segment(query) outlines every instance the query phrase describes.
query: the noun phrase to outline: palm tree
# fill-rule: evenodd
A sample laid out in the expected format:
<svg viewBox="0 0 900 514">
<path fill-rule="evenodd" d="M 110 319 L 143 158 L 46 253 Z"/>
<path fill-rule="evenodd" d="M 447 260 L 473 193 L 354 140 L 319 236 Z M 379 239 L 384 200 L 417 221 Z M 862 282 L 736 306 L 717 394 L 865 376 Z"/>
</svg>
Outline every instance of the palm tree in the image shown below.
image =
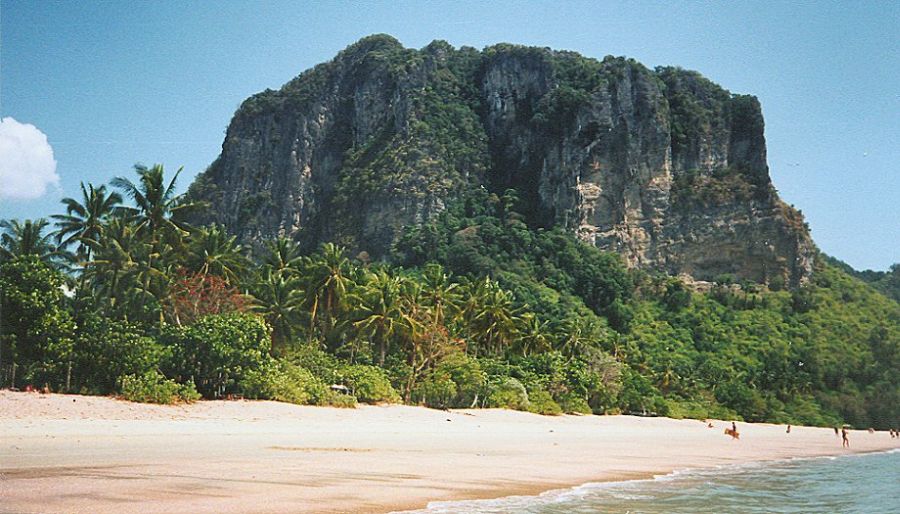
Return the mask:
<svg viewBox="0 0 900 514">
<path fill-rule="evenodd" d="M 513 305 L 513 298 L 511 293 L 500 287 L 498 283 L 487 277 L 482 281 L 468 284 L 467 298 L 463 316 L 469 329 L 479 344 L 475 347 L 475 356 L 477 356 L 479 346 L 483 347 L 486 351 L 498 355 L 502 349 L 509 346 L 515 338 L 517 312 Z"/>
<path fill-rule="evenodd" d="M 178 169 L 166 186 L 164 168 L 160 163 L 148 168 L 139 164 L 134 167 L 139 177 L 137 185 L 125 177 L 115 177 L 110 184 L 119 189 L 136 203 L 136 208 L 129 209 L 134 218 L 139 231 L 148 233 L 151 241 L 155 244 L 162 238 L 171 238 L 178 240 L 188 232 L 188 226 L 179 220 L 179 215 L 192 208 L 193 204 L 185 203 L 183 195 L 176 195 L 175 191 L 177 179 L 183 168 Z"/>
<path fill-rule="evenodd" d="M 549 323 L 546 321 L 541 321 L 534 313 L 528 312 L 517 319 L 516 328 L 517 336 L 516 340 L 518 344 L 514 345 L 524 356 L 534 352 L 543 352 L 549 350 L 552 345 L 552 336 L 549 330 Z"/>
<path fill-rule="evenodd" d="M 588 357 L 601 351 L 601 346 L 610 336 L 610 332 L 606 326 L 594 318 L 572 317 L 567 319 L 561 323 L 557 349 L 571 361 L 577 357 Z"/>
<path fill-rule="evenodd" d="M 167 280 L 173 270 L 172 263 L 165 265 L 158 262 L 163 255 L 172 256 L 183 249 L 183 238 L 188 232 L 190 227 L 179 218 L 195 205 L 184 201 L 184 196 L 175 194 L 176 181 L 183 168 L 179 168 L 172 179 L 166 185 L 164 168 L 159 163 L 150 168 L 137 164 L 135 170 L 139 177 L 137 185 L 124 177 L 115 177 L 110 183 L 135 202 L 137 208 L 127 208 L 129 218 L 135 223 L 137 235 L 145 235 L 150 245 L 150 251 L 146 259 L 137 261 L 139 265 L 138 272 L 142 293 L 138 306 L 138 310 L 143 310 L 150 295 L 159 302 L 164 299 Z M 159 322 L 164 323 L 163 310 L 159 309 Z"/>
<path fill-rule="evenodd" d="M 427 264 L 421 274 L 424 299 L 434 311 L 434 323 L 444 325 L 446 319 L 455 315 L 460 308 L 461 298 L 458 289 L 459 284 L 452 282 L 450 277 L 439 264 Z"/>
<path fill-rule="evenodd" d="M 262 281 L 256 286 L 254 293 L 255 304 L 254 310 L 262 315 L 273 329 L 272 335 L 273 351 L 280 351 L 288 345 L 302 329 L 304 309 L 304 295 L 297 278 L 268 270 L 265 274 Z"/>
<path fill-rule="evenodd" d="M 244 254 L 242 246 L 236 243 L 236 236 L 229 236 L 222 227 L 214 225 L 196 230 L 189 242 L 186 265 L 189 270 L 206 275 L 210 274 L 222 277 L 232 285 L 237 285 L 240 281 L 240 277 L 250 264 Z"/>
<path fill-rule="evenodd" d="M 352 282 L 350 275 L 350 261 L 345 257 L 343 248 L 337 246 L 331 243 L 325 243 L 319 252 L 305 260 L 303 277 L 306 283 L 304 288 L 307 294 L 307 302 L 310 313 L 310 323 L 314 324 L 324 315 L 328 320 L 332 320 L 342 307 L 342 303 Z"/>
<path fill-rule="evenodd" d="M 360 319 L 353 324 L 360 334 L 367 336 L 372 342 L 378 345 L 379 364 L 383 366 L 385 361 L 388 344 L 390 340 L 401 328 L 403 317 L 402 291 L 404 287 L 404 283 L 402 279 L 381 269 L 370 273 L 364 284 L 359 306 L 360 314 Z"/>
<path fill-rule="evenodd" d="M 107 195 L 105 185 L 95 188 L 92 184 L 88 184 L 88 189 L 82 181 L 80 186 L 82 194 L 82 203 L 72 198 L 63 198 L 62 203 L 66 205 L 66 214 L 52 216 L 56 221 L 57 230 L 56 235 L 58 241 L 61 246 L 67 246 L 73 242 L 78 243 L 77 256 L 82 259 L 89 260 L 91 256 L 91 248 L 86 242 L 90 240 L 99 240 L 104 224 L 109 217 L 116 213 L 122 198 L 118 193 L 112 192 Z"/>
<path fill-rule="evenodd" d="M 37 256 L 40 260 L 57 269 L 64 267 L 63 263 L 71 260 L 71 255 L 54 243 L 52 235 L 43 233 L 50 223 L 45 218 L 34 220 L 27 219 L 22 222 L 16 219 L 0 221 L 0 228 L 4 229 L 0 239 L 0 259 L 7 260 L 20 256 L 31 255 Z"/>
<path fill-rule="evenodd" d="M 123 218 L 115 217 L 109 220 L 104 228 L 95 234 L 96 239 L 85 239 L 85 244 L 93 251 L 94 259 L 85 264 L 85 275 L 96 297 L 105 297 L 110 311 L 121 313 L 128 298 L 125 293 L 133 293 L 139 285 L 134 283 L 141 258 L 150 254 L 149 244 L 139 237 L 134 226 Z"/>
<path fill-rule="evenodd" d="M 298 243 L 288 238 L 280 237 L 274 240 L 266 241 L 264 246 L 265 250 L 260 263 L 264 269 L 283 275 L 292 275 L 296 276 L 298 274 L 303 262 Z"/>
</svg>

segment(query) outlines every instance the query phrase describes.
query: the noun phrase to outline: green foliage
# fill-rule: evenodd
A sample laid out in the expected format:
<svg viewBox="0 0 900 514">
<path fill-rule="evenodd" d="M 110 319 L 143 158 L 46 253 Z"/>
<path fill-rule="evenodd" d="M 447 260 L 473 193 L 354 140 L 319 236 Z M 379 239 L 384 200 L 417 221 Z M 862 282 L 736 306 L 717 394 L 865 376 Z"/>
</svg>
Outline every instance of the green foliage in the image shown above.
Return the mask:
<svg viewBox="0 0 900 514">
<path fill-rule="evenodd" d="M 246 372 L 239 382 L 239 389 L 245 397 L 256 399 L 267 399 L 303 405 L 331 405 L 335 395 L 324 381 L 306 369 L 286 361 L 280 360 Z"/>
<path fill-rule="evenodd" d="M 365 365 L 351 365 L 344 368 L 340 372 L 344 379 L 345 384 L 358 401 L 365 403 L 400 403 L 401 399 L 399 395 L 392 386 L 386 371 L 378 367 Z"/>
<path fill-rule="evenodd" d="M 587 401 L 583 398 L 573 393 L 566 393 L 559 398 L 558 404 L 562 411 L 568 414 L 592 414 L 593 410 Z"/>
<path fill-rule="evenodd" d="M 0 357 L 0 366 L 15 368 L 15 382 L 7 385 L 33 384 L 39 386 L 47 384 L 58 390 L 65 386 L 69 364 L 73 358 L 74 338 L 76 326 L 66 307 L 66 300 L 62 288 L 65 282 L 64 276 L 52 268 L 37 255 L 21 255 L 0 263 Z"/>
<path fill-rule="evenodd" d="M 118 378 L 126 375 L 141 376 L 159 369 L 166 356 L 166 349 L 153 338 L 143 327 L 132 323 L 92 315 L 80 324 L 76 341 L 74 355 L 76 373 L 72 380 L 83 389 L 100 393 L 110 393 L 115 391 Z"/>
<path fill-rule="evenodd" d="M 246 314 L 210 315 L 199 320 L 195 324 L 183 327 L 169 327 L 163 337 L 165 344 L 171 348 L 172 354 L 170 367 L 174 375 L 193 382 L 205 398 L 218 398 L 230 393 L 239 393 L 237 385 L 247 373 L 270 364 L 271 360 L 269 353 L 271 346 L 269 330 L 264 321 L 255 316 Z"/>
<path fill-rule="evenodd" d="M 157 371 L 148 371 L 140 375 L 132 374 L 122 376 L 119 380 L 119 390 L 122 397 L 129 401 L 145 403 L 170 404 L 184 402 L 189 403 L 200 399 L 200 395 L 192 383 L 180 384 L 173 380 L 167 379 Z"/>
<path fill-rule="evenodd" d="M 545 415 L 559 415 L 563 413 L 563 411 L 559 404 L 554 401 L 550 393 L 541 389 L 532 390 L 528 397 L 528 411 L 534 413 Z"/>
<path fill-rule="evenodd" d="M 489 385 L 489 392 L 486 402 L 486 407 L 499 408 L 504 408 L 516 410 L 527 410 L 529 405 L 529 397 L 524 385 L 517 379 L 510 377 L 500 377 Z"/>
</svg>

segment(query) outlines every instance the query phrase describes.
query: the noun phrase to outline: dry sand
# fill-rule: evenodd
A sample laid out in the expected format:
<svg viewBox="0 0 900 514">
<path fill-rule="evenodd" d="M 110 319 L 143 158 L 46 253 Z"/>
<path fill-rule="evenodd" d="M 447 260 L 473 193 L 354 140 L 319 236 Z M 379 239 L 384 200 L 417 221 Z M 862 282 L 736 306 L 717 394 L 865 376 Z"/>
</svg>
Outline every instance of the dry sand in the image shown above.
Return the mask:
<svg viewBox="0 0 900 514">
<path fill-rule="evenodd" d="M 363 406 L 353 410 L 297 406 L 272 402 L 213 401 L 184 406 L 156 406 L 130 403 L 109 398 L 0 391 L 0 512 L 81 513 L 379 512 L 425 507 L 428 501 L 497 497 L 515 494 L 529 494 L 596 481 L 642 478 L 686 468 L 802 456 L 814 456 L 883 450 L 900 446 L 900 441 L 883 432 L 851 431 L 851 450 L 845 450 L 831 429 L 796 427 L 787 435 L 784 426 L 739 423 L 740 442 L 722 434 L 726 424 L 717 420 L 712 430 L 699 421 L 623 416 L 571 416 L 547 417 L 505 410 L 442 411 L 402 406 Z"/>
</svg>

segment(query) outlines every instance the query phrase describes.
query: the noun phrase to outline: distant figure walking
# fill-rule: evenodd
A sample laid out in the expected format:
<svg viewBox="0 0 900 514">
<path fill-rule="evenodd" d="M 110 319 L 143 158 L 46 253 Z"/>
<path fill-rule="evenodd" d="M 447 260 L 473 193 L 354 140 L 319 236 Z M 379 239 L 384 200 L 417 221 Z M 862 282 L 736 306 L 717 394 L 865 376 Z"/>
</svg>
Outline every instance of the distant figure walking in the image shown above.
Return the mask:
<svg viewBox="0 0 900 514">
<path fill-rule="evenodd" d="M 727 428 L 725 430 L 725 434 L 731 436 L 733 440 L 737 440 L 741 437 L 737 429 L 735 422 L 733 420 L 732 424 L 732 428 L 731 429 Z"/>
<path fill-rule="evenodd" d="M 847 448 L 851 447 L 850 446 L 848 436 L 848 432 L 846 428 L 842 428 L 841 432 L 842 440 L 842 447 Z"/>
<path fill-rule="evenodd" d="M 838 427 L 835 426 L 834 428 L 834 432 L 836 436 L 839 435 L 839 431 Z"/>
<path fill-rule="evenodd" d="M 791 425 L 787 425 L 786 433 L 790 434 L 791 432 Z"/>
</svg>

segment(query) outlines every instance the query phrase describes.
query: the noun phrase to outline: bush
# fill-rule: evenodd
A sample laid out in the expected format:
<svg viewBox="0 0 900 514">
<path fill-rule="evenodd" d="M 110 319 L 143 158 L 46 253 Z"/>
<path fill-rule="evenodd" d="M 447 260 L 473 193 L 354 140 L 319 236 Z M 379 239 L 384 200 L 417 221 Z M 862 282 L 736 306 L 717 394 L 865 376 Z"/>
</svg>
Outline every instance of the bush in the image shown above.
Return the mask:
<svg viewBox="0 0 900 514">
<path fill-rule="evenodd" d="M 170 328 L 165 335 L 165 339 L 172 349 L 171 367 L 175 374 L 185 379 L 191 378 L 204 397 L 217 398 L 227 394 L 239 392 L 237 385 L 247 373 L 267 367 L 273 361 L 269 354 L 271 344 L 268 327 L 262 319 L 249 314 L 228 314 L 203 317 L 195 324 L 184 327 Z"/>
<path fill-rule="evenodd" d="M 436 408 L 449 408 L 458 391 L 457 386 L 448 373 L 445 371 L 434 370 L 415 384 L 412 394 L 413 400 L 417 399 L 422 403 L 429 407 Z"/>
<path fill-rule="evenodd" d="M 341 381 L 341 369 L 345 366 L 336 357 L 323 351 L 312 344 L 298 346 L 287 354 L 286 359 L 292 363 L 308 370 L 327 383 L 335 383 Z"/>
<path fill-rule="evenodd" d="M 181 402 L 192 402 L 197 400 L 201 397 L 192 383 L 180 384 L 171 379 L 167 379 L 157 371 L 149 371 L 139 375 L 132 374 L 119 377 L 119 391 L 124 399 L 135 402 L 163 404 L 171 404 Z"/>
<path fill-rule="evenodd" d="M 238 385 L 242 394 L 248 398 L 273 400 L 302 405 L 309 405 L 347 407 L 355 407 L 357 401 L 354 396 L 332 391 L 327 383 L 307 369 L 303 368 L 285 360 L 281 360 L 276 362 L 272 362 L 258 369 L 250 370 L 243 376 Z"/>
<path fill-rule="evenodd" d="M 479 395 L 483 393 L 486 380 L 485 374 L 477 360 L 471 359 L 462 352 L 455 352 L 444 358 L 436 367 L 435 371 L 449 376 L 455 386 L 455 392 L 447 403 L 449 407 L 466 408 L 472 406 L 476 401 Z"/>
<path fill-rule="evenodd" d="M 561 396 L 558 401 L 559 405 L 563 412 L 571 414 L 573 413 L 582 414 L 592 414 L 592 409 L 585 399 L 573 393 L 568 393 Z"/>
<path fill-rule="evenodd" d="M 75 353 L 76 367 L 72 377 L 86 389 L 101 393 L 115 392 L 118 378 L 127 375 L 142 375 L 158 369 L 166 353 L 165 348 L 148 335 L 137 325 L 127 322 L 98 317 L 91 317 L 86 320 L 79 331 Z"/>
<path fill-rule="evenodd" d="M 344 381 L 358 401 L 365 403 L 398 403 L 402 400 L 396 390 L 392 387 L 386 371 L 378 367 L 366 365 L 349 365 L 342 372 Z"/>
<path fill-rule="evenodd" d="M 528 411 L 534 413 L 544 415 L 559 415 L 563 412 L 560 406 L 547 391 L 540 389 L 531 391 L 528 398 Z"/>
<path fill-rule="evenodd" d="M 529 403 L 529 398 L 526 389 L 520 381 L 514 378 L 508 377 L 502 377 L 490 386 L 490 392 L 486 400 L 486 407 L 503 408 L 518 410 L 527 410 Z"/>
<path fill-rule="evenodd" d="M 19 368 L 14 386 L 30 383 L 40 385 L 48 384 L 55 388 L 65 386 L 68 366 L 72 358 L 75 324 L 66 308 L 66 299 L 61 291 L 65 281 L 64 275 L 41 261 L 37 256 L 25 255 L 0 263 L 0 347 L 3 365 L 15 364 Z"/>
</svg>

